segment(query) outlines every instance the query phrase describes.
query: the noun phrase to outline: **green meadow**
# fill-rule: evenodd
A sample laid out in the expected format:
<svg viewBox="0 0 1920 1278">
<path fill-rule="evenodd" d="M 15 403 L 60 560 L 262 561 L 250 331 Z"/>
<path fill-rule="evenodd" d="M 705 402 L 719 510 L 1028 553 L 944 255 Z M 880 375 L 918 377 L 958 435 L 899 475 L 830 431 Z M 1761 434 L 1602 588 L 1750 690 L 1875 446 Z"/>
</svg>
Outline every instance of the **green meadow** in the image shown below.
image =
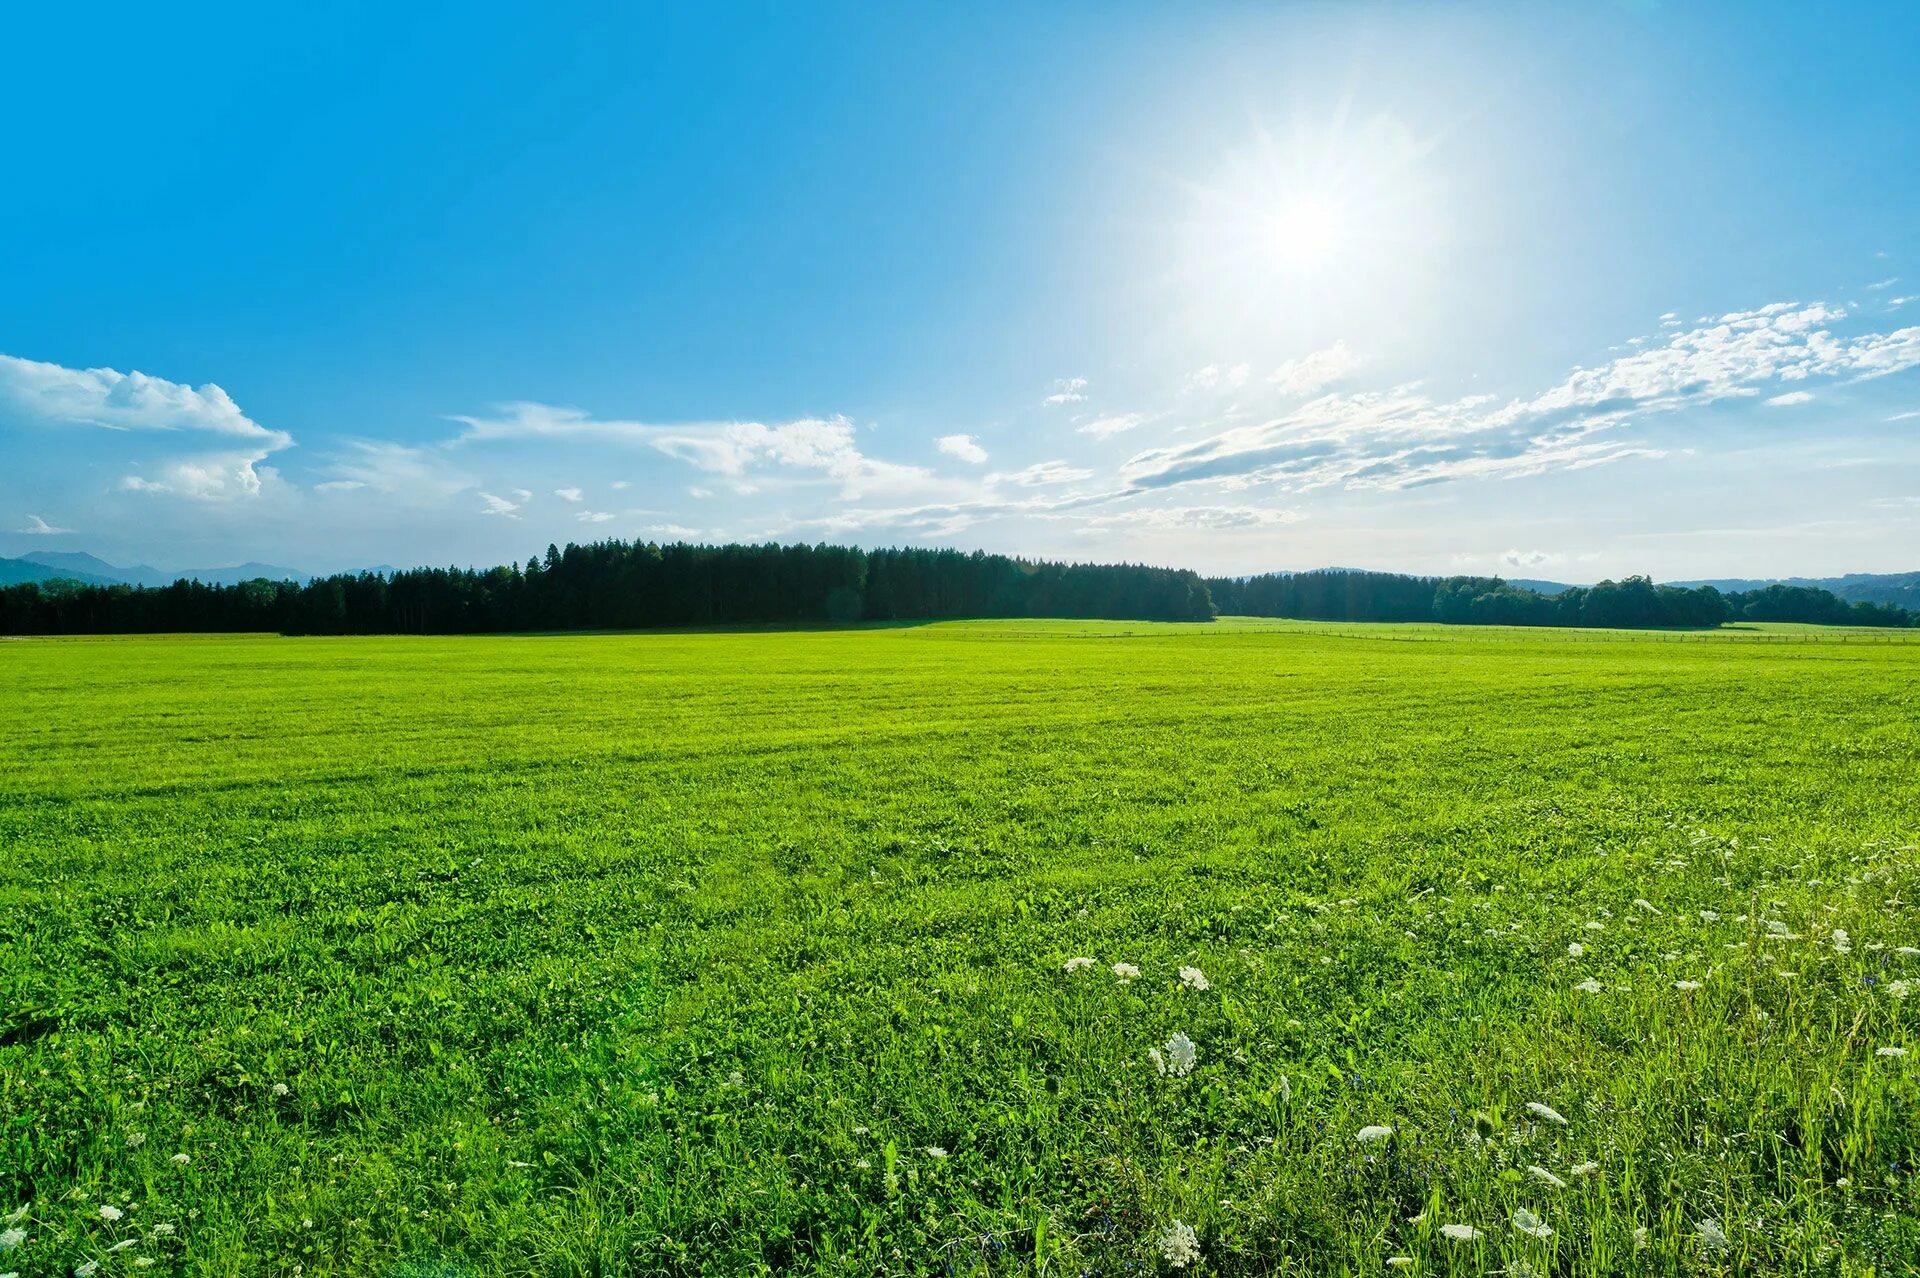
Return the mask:
<svg viewBox="0 0 1920 1278">
<path fill-rule="evenodd" d="M 1910 994 L 1920 962 L 1920 635 L 1772 627 L 1679 635 L 1226 621 L 1210 624 L 995 622 L 813 631 L 434 638 L 187 637 L 0 641 L 0 1273 L 34 1275 L 1196 1274 L 1913 1274 L 1920 1251 L 1920 1049 Z"/>
</svg>

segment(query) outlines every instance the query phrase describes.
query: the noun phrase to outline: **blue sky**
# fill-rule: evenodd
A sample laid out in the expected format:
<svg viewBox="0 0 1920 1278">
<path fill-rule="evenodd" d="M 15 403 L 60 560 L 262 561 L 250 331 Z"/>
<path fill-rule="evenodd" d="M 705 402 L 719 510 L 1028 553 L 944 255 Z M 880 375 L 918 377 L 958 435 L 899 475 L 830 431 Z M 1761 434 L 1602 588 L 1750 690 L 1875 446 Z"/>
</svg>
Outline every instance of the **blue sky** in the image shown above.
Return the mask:
<svg viewBox="0 0 1920 1278">
<path fill-rule="evenodd" d="M 619 537 L 927 544 L 1238 571 L 1340 565 L 1557 577 L 1819 574 L 1920 569 L 1920 15 L 1915 6 L 1022 4 L 544 8 L 319 5 L 290 21 L 265 5 L 17 14 L 0 60 L 0 110 L 16 123 L 0 193 L 0 554 L 75 549 L 172 568 L 264 559 L 305 569 L 523 559 L 551 542 Z"/>
</svg>

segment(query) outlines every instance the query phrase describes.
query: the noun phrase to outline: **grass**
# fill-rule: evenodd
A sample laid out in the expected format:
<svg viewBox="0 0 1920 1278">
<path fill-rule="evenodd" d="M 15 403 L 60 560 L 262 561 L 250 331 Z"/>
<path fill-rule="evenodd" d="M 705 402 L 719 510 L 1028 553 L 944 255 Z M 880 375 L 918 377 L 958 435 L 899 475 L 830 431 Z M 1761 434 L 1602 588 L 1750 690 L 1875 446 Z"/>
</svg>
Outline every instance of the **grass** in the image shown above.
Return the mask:
<svg viewBox="0 0 1920 1278">
<path fill-rule="evenodd" d="M 1212 625 L 981 623 L 848 631 L 405 639 L 154 638 L 0 643 L 0 1212 L 28 1205 L 0 1271 L 110 1274 L 1169 1273 L 1191 1226 L 1198 1273 L 1912 1274 L 1920 1240 L 1910 980 L 1920 979 L 1920 643 L 1782 628 L 1683 636 L 1226 622 Z M 1176 1032 L 1197 1045 L 1190 1074 L 1157 1071 Z"/>
</svg>

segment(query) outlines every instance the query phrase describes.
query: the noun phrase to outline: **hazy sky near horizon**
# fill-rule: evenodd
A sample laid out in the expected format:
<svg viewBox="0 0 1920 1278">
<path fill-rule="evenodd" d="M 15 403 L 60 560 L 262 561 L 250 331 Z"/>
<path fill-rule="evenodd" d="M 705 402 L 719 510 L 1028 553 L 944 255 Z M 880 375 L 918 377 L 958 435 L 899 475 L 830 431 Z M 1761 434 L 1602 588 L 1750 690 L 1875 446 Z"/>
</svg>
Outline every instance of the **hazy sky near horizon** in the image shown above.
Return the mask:
<svg viewBox="0 0 1920 1278">
<path fill-rule="evenodd" d="M 64 549 L 172 568 L 263 560 L 307 570 L 523 560 L 553 542 L 622 538 L 925 544 L 1238 572 L 1337 565 L 1562 578 L 1817 575 L 1920 567 L 1920 5 L 1000 4 L 531 8 L 478 5 L 35 9 L 15 15 L 0 65 L 0 109 L 16 124 L 0 195 L 0 555 Z"/>
</svg>

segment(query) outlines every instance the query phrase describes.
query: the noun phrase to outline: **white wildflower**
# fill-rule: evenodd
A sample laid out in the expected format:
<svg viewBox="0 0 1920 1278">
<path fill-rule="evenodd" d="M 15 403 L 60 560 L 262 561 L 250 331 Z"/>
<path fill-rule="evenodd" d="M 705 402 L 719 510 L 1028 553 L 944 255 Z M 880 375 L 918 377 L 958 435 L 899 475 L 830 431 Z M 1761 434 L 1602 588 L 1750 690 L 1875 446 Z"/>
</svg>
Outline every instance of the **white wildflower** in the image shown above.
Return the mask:
<svg viewBox="0 0 1920 1278">
<path fill-rule="evenodd" d="M 1702 988 L 1702 982 L 1691 980 L 1680 980 L 1673 982 L 1673 988 L 1683 992 L 1689 992 L 1696 991 Z"/>
<path fill-rule="evenodd" d="M 1711 923 L 1719 921 L 1720 915 L 1715 911 L 1707 909 L 1703 909 L 1699 911 L 1699 916 L 1703 921 Z"/>
<path fill-rule="evenodd" d="M 1645 1250 L 1650 1244 L 1650 1231 L 1645 1227 L 1636 1227 L 1632 1233 L 1633 1244 L 1636 1251 Z"/>
<path fill-rule="evenodd" d="M 1095 964 L 1095 960 L 1091 957 L 1077 956 L 1068 959 L 1064 965 L 1064 972 L 1071 973 L 1092 968 Z"/>
<path fill-rule="evenodd" d="M 1790 934 L 1790 927 L 1786 922 L 1779 920 L 1765 920 L 1765 925 L 1769 934 L 1776 936 L 1786 936 Z"/>
<path fill-rule="evenodd" d="M 1393 1133 L 1393 1129 L 1387 1126 L 1377 1125 L 1363 1126 L 1356 1134 L 1355 1139 L 1358 1143 L 1369 1144 L 1390 1137 Z"/>
<path fill-rule="evenodd" d="M 98 1262 L 94 1260 L 87 1260 L 76 1266 L 73 1271 L 74 1278 L 93 1278 L 98 1272 L 100 1267 Z"/>
<path fill-rule="evenodd" d="M 1840 954 L 1851 953 L 1852 947 L 1849 935 L 1845 929 L 1834 929 L 1831 938 L 1831 944 L 1834 951 Z"/>
<path fill-rule="evenodd" d="M 1886 1046 L 1877 1049 L 1876 1056 L 1890 1058 L 1902 1058 L 1908 1053 L 1904 1047 L 1896 1046 Z"/>
<path fill-rule="evenodd" d="M 1196 966 L 1182 966 L 1179 970 L 1179 978 L 1183 986 L 1190 989 L 1203 992 L 1210 989 L 1210 983 L 1200 968 Z"/>
<path fill-rule="evenodd" d="M 1584 925 L 1586 930 L 1593 932 L 1600 932 L 1605 930 L 1605 925 L 1598 921 L 1589 921 Z"/>
<path fill-rule="evenodd" d="M 1191 1227 L 1176 1218 L 1160 1237 L 1159 1243 L 1162 1256 L 1172 1268 L 1183 1268 L 1200 1259 L 1200 1246 L 1196 1231 Z"/>
<path fill-rule="evenodd" d="M 0 1252 L 12 1250 L 20 1245 L 27 1238 L 27 1233 L 23 1228 L 12 1227 L 0 1232 Z"/>
<path fill-rule="evenodd" d="M 28 1214 L 31 1204 L 27 1203 L 19 1206 L 0 1219 L 0 1224 L 11 1226 L 19 1224 Z"/>
<path fill-rule="evenodd" d="M 185 1166 L 190 1164 L 192 1160 L 190 1156 L 183 1152 L 172 1155 L 169 1161 L 175 1165 Z"/>
<path fill-rule="evenodd" d="M 734 1088 L 741 1088 L 745 1086 L 745 1079 L 742 1071 L 736 1069 L 729 1072 L 726 1082 L 727 1086 Z"/>
<path fill-rule="evenodd" d="M 1392 1268 L 1403 1268 L 1412 1266 L 1414 1262 L 1412 1258 L 1407 1256 L 1397 1255 L 1386 1258 L 1385 1264 Z"/>
<path fill-rule="evenodd" d="M 1566 1182 L 1549 1170 L 1537 1164 L 1528 1165 L 1527 1170 L 1536 1180 L 1555 1188 L 1563 1189 L 1567 1187 Z"/>
<path fill-rule="evenodd" d="M 1160 1075 L 1165 1076 L 1167 1068 L 1165 1058 L 1158 1047 L 1152 1047 L 1148 1049 L 1147 1056 Z"/>
<path fill-rule="evenodd" d="M 1901 979 L 1890 982 L 1885 990 L 1890 997 L 1897 999 L 1904 999 L 1909 996 L 1911 989 L 1911 982 L 1905 979 Z"/>
<path fill-rule="evenodd" d="M 1177 1032 L 1165 1043 L 1166 1071 L 1174 1077 L 1183 1077 L 1191 1073 L 1197 1062 L 1197 1049 L 1192 1040 L 1183 1032 Z"/>
<path fill-rule="evenodd" d="M 1716 1254 L 1723 1253 L 1730 1248 L 1731 1242 L 1719 1223 L 1711 1219 L 1703 1219 L 1696 1224 L 1695 1232 L 1703 1248 Z"/>
<path fill-rule="evenodd" d="M 147 1136 L 142 1132 L 134 1131 L 126 1134 L 124 1139 L 127 1148 L 138 1148 L 146 1143 Z"/>
<path fill-rule="evenodd" d="M 1900 955 L 1908 957 L 1915 957 L 1920 956 L 1920 947 L 1906 946 L 1898 946 L 1895 952 Z"/>
<path fill-rule="evenodd" d="M 1439 1231 L 1448 1239 L 1459 1242 L 1468 1242 L 1480 1239 L 1483 1235 L 1477 1228 L 1466 1224 L 1444 1224 Z"/>
<path fill-rule="evenodd" d="M 275 1097 L 284 1097 L 290 1094 L 290 1088 L 283 1082 L 277 1082 L 272 1085 L 271 1094 Z"/>
<path fill-rule="evenodd" d="M 1643 898 L 1635 898 L 1633 902 L 1634 905 L 1650 914 L 1661 916 L 1662 912 L 1649 901 Z"/>
<path fill-rule="evenodd" d="M 1538 1101 L 1529 1101 L 1526 1107 L 1531 1113 L 1540 1118 L 1558 1125 L 1568 1125 L 1568 1120 L 1554 1109 Z"/>
<path fill-rule="evenodd" d="M 1582 992 L 1590 994 L 1597 994 L 1603 992 L 1603 986 L 1595 979 L 1589 978 L 1576 984 L 1573 988 Z"/>
<path fill-rule="evenodd" d="M 133 1246 L 137 1244 L 139 1240 L 136 1238 L 128 1238 L 114 1244 L 107 1249 L 108 1254 L 115 1254 Z"/>
<path fill-rule="evenodd" d="M 1584 1177 L 1596 1174 L 1599 1170 L 1599 1163 L 1591 1161 L 1587 1161 L 1578 1164 L 1573 1167 L 1570 1174 L 1576 1177 Z"/>
<path fill-rule="evenodd" d="M 1576 941 L 1570 943 L 1567 947 L 1568 956 L 1576 959 L 1584 956 L 1586 952 L 1585 947 L 1580 943 Z"/>
<path fill-rule="evenodd" d="M 1538 1239 L 1544 1239 L 1550 1237 L 1554 1231 L 1535 1213 L 1528 1208 L 1516 1208 L 1512 1214 L 1512 1223 L 1515 1230 L 1525 1235 Z"/>
<path fill-rule="evenodd" d="M 1122 982 L 1136 978 L 1140 975 L 1140 969 L 1135 965 L 1124 962 L 1116 962 L 1112 967 L 1113 974 Z"/>
<path fill-rule="evenodd" d="M 1289 1076 L 1283 1075 L 1279 1078 L 1276 1090 L 1280 1100 L 1284 1103 L 1290 1103 L 1292 1099 L 1292 1090 Z"/>
<path fill-rule="evenodd" d="M 926 1155 L 937 1160 L 947 1158 L 949 1155 L 947 1150 L 943 1147 L 935 1145 L 931 1145 L 923 1148 Z"/>
<path fill-rule="evenodd" d="M 102 1220 L 110 1224 L 118 1222 L 123 1218 L 124 1214 L 120 1209 L 111 1205 L 101 1205 L 98 1209 L 98 1213 Z"/>
<path fill-rule="evenodd" d="M 163 1222 L 154 1226 L 150 1231 L 152 1235 L 161 1237 L 170 1236 L 175 1233 L 175 1227 L 170 1223 Z"/>
</svg>

